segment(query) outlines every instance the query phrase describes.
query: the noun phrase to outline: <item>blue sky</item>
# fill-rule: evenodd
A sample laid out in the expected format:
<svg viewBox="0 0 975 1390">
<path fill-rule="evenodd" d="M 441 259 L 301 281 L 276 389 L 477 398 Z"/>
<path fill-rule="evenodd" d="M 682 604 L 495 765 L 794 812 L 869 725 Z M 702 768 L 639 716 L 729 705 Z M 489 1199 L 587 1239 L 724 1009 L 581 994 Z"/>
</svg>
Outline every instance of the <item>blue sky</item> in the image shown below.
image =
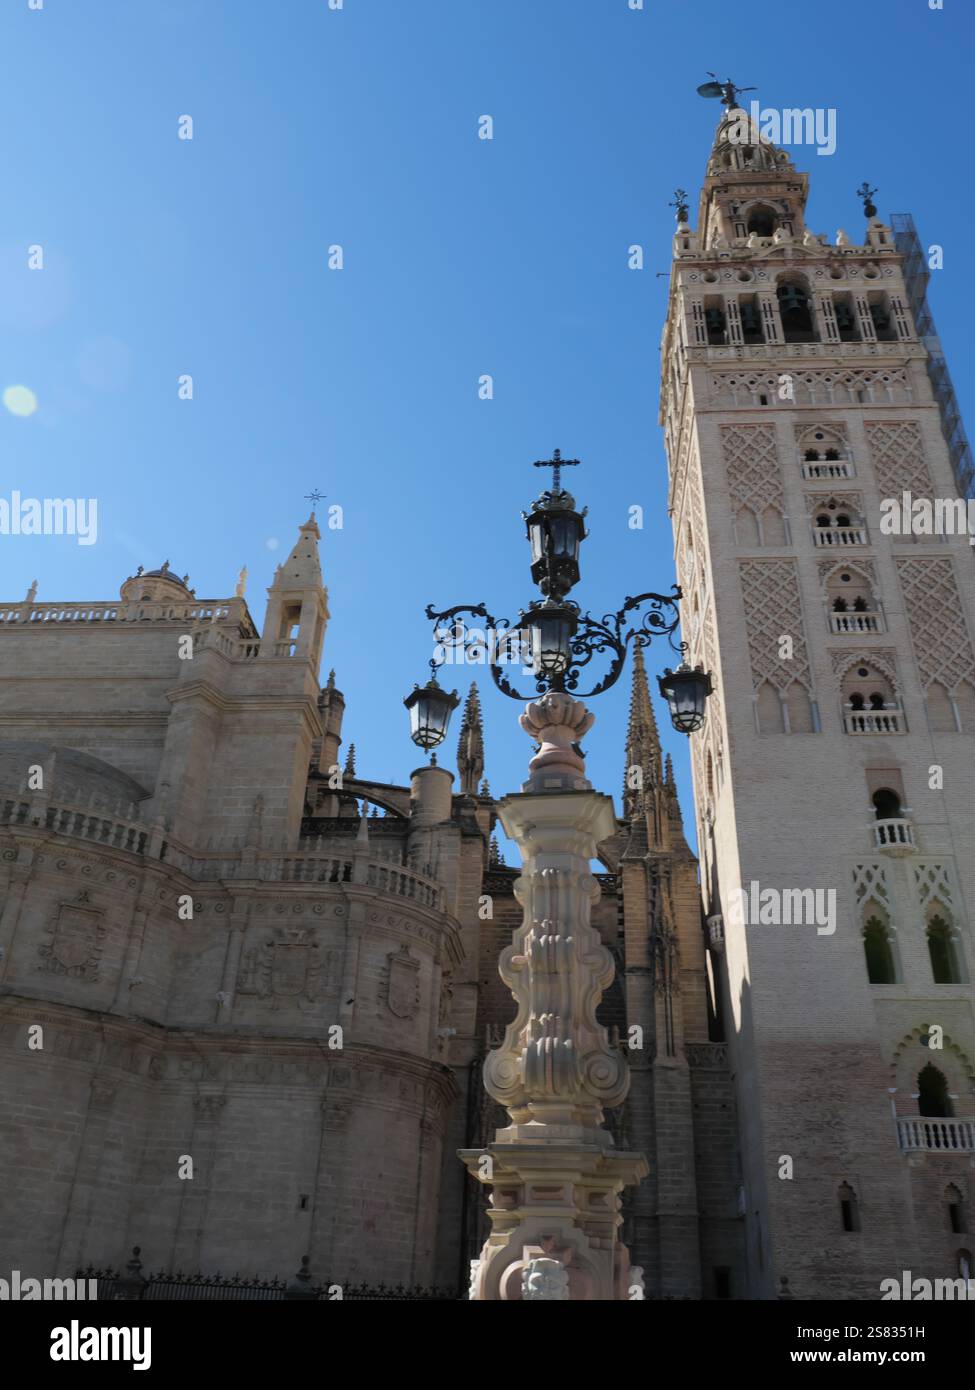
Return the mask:
<svg viewBox="0 0 975 1390">
<path fill-rule="evenodd" d="M 0 245 L 0 388 L 24 383 L 39 400 L 29 419 L 0 410 L 1 494 L 97 497 L 99 543 L 83 548 L 69 538 L 0 537 L 2 598 L 21 598 L 36 576 L 41 600 L 111 598 L 134 567 L 170 561 L 205 597 L 230 595 L 241 564 L 249 566 L 248 601 L 259 624 L 273 567 L 290 549 L 313 487 L 344 508 L 344 529 L 324 533 L 323 560 L 332 613 L 322 673 L 335 666 L 361 774 L 402 781 L 417 762 L 401 702 L 431 654 L 424 605 L 482 601 L 510 617 L 533 596 L 520 515 L 538 489 L 531 461 L 557 448 L 584 461 L 572 479 L 591 524 L 577 599 L 600 615 L 640 589 L 667 589 L 673 578 L 662 437 L 656 422 L 658 363 L 676 185 L 697 196 L 719 106 L 694 94 L 709 68 L 756 87 L 763 105 L 836 108 L 837 153 L 791 152 L 812 177 L 810 221 L 815 231 L 860 233 L 863 217 L 853 191 L 864 177 L 877 186 L 880 212 L 913 211 L 923 240 L 945 246 L 945 268 L 933 276 L 932 303 L 966 415 L 971 420 L 964 254 L 973 201 L 967 172 L 972 6 L 959 0 L 863 0 L 836 13 L 795 3 L 760 12 L 710 0 L 628 7 L 627 0 L 345 0 L 340 12 L 318 0 L 48 0 L 6 0 L 0 15 L 5 181 Z M 518 707 L 482 682 L 491 789 L 517 790 L 531 746 L 516 724 Z M 586 741 L 593 783 L 619 797 L 628 680 L 593 703 L 598 722 Z M 691 807 L 686 746 L 669 732 L 686 811 Z M 629 244 L 645 246 L 646 270 L 627 270 Z M 44 246 L 44 271 L 27 270 L 27 246 Z M 177 399 L 179 374 L 194 375 L 194 400 Z M 343 246 L 345 269 L 328 271 L 328 246 Z M 626 526 L 632 504 L 646 508 L 643 532 Z M 478 400 L 478 377 L 494 377 L 494 400 Z M 194 140 L 177 139 L 178 118 L 193 116 Z M 494 140 L 476 138 L 481 115 L 494 118 Z M 651 673 L 667 664 L 664 650 L 649 652 Z"/>
</svg>

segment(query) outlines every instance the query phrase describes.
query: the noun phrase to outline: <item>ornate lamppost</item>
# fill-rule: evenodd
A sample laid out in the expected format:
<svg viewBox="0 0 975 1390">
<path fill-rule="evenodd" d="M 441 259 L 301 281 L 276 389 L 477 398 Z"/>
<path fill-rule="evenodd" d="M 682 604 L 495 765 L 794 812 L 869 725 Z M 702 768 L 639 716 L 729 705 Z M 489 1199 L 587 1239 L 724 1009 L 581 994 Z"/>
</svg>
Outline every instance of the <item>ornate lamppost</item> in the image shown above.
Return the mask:
<svg viewBox="0 0 975 1390">
<path fill-rule="evenodd" d="M 561 470 L 579 464 L 555 454 L 534 466 L 553 468 L 552 482 L 524 516 L 531 547 L 531 574 L 543 597 L 530 603 L 516 626 L 491 614 L 484 603 L 426 610 L 437 644 L 430 683 L 408 696 L 415 742 L 427 749 L 442 741 L 455 700 L 436 684 L 436 670 L 448 660 L 484 655 L 496 687 L 511 699 L 527 699 L 509 681 L 505 668 L 520 660 L 536 686 L 519 723 L 537 745 L 522 792 L 504 797 L 498 808 L 505 832 L 520 848 L 524 867 L 513 888 L 525 914 L 498 966 L 519 1007 L 501 1045 L 484 1059 L 484 1084 L 491 1097 L 507 1108 L 510 1120 L 486 1149 L 460 1151 L 471 1175 L 491 1188 L 491 1233 L 472 1268 L 470 1297 L 475 1300 L 544 1299 L 629 1299 L 643 1296 L 642 1271 L 632 1266 L 618 1237 L 620 1192 L 649 1172 L 643 1154 L 618 1152 L 602 1123 L 604 1107 L 620 1105 L 628 1092 L 629 1068 L 594 1014 L 613 977 L 613 961 L 589 919 L 600 890 L 589 868 L 598 844 L 617 829 L 612 800 L 589 783 L 579 742 L 595 721 L 576 692 L 594 658 L 603 657 L 606 669 L 582 695 L 597 695 L 614 684 L 623 670 L 627 647 L 643 648 L 660 635 L 683 657 L 687 645 L 676 641 L 681 590 L 627 597 L 619 611 L 596 620 L 566 596 L 577 582 L 586 515 L 562 485 Z M 703 725 L 711 676 L 683 663 L 658 679 L 675 727 L 688 735 Z"/>
</svg>

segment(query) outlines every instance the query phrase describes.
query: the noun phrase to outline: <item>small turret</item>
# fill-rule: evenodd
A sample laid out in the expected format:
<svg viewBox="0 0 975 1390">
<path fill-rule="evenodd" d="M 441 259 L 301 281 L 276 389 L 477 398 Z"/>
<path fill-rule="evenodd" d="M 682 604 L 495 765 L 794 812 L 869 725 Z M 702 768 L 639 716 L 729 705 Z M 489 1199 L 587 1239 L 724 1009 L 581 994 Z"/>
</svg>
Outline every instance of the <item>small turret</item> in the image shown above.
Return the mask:
<svg viewBox="0 0 975 1390">
<path fill-rule="evenodd" d="M 329 616 L 326 588 L 323 584 L 318 548 L 321 536 L 313 511 L 307 522 L 300 527 L 298 540 L 286 561 L 278 567 L 268 593 L 268 602 L 261 642 L 261 658 L 292 656 L 308 660 L 316 670 L 320 662 L 324 635 Z"/>
</svg>

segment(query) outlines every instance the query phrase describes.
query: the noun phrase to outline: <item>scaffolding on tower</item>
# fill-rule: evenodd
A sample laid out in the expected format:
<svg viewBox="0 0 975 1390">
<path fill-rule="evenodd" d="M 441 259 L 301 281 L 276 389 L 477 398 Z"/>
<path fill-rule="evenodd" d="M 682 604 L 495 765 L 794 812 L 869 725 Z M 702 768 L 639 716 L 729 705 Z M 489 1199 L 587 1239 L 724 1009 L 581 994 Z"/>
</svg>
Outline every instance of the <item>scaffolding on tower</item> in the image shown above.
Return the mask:
<svg viewBox="0 0 975 1390">
<path fill-rule="evenodd" d="M 925 254 L 911 214 L 900 213 L 890 216 L 896 248 L 902 255 L 905 284 L 918 333 L 928 352 L 927 369 L 939 410 L 959 493 L 963 498 L 975 500 L 975 463 L 963 424 L 955 391 L 927 298 L 927 289 L 930 276 Z"/>
</svg>

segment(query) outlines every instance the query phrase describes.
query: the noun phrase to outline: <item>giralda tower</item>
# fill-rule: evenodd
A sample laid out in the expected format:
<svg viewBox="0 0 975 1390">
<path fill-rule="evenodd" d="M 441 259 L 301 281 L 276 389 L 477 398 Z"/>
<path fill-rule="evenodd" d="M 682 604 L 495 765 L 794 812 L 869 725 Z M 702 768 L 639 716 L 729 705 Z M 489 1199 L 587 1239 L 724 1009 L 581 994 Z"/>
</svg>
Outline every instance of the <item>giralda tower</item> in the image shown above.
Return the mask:
<svg viewBox="0 0 975 1390">
<path fill-rule="evenodd" d="M 975 964 L 975 563 L 968 534 L 926 534 L 924 516 L 960 517 L 966 452 L 926 307 L 914 242 L 880 221 L 868 199 L 865 236 L 826 238 L 806 228 L 807 178 L 729 103 L 717 128 L 694 231 L 680 207 L 662 352 L 661 420 L 665 430 L 676 557 L 691 660 L 714 673 L 706 727 L 691 740 L 712 1001 L 730 1043 L 738 1095 L 742 1169 L 738 1211 L 746 1226 L 747 1297 L 880 1298 L 883 1279 L 975 1277 L 975 1022 L 971 981 Z"/>
</svg>

